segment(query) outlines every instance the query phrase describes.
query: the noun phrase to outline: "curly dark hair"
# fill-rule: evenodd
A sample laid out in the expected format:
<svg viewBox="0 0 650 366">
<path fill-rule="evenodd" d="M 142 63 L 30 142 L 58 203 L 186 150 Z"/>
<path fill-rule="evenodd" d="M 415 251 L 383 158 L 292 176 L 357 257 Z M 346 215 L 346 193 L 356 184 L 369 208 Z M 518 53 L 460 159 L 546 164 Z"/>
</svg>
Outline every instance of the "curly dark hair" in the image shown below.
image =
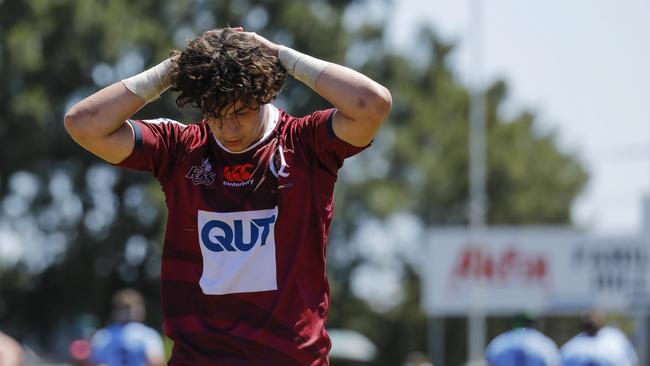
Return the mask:
<svg viewBox="0 0 650 366">
<path fill-rule="evenodd" d="M 276 57 L 265 51 L 260 43 L 248 34 L 227 28 L 206 32 L 203 36 L 190 40 L 184 50 L 172 52 L 173 67 L 170 76 L 173 83 L 171 90 L 181 92 L 175 102 L 180 108 L 190 104 L 200 110 L 206 117 L 222 118 L 226 111 L 238 101 L 243 102 L 246 107 L 253 109 L 270 102 L 277 96 L 283 87 L 288 73 Z"/>
</svg>

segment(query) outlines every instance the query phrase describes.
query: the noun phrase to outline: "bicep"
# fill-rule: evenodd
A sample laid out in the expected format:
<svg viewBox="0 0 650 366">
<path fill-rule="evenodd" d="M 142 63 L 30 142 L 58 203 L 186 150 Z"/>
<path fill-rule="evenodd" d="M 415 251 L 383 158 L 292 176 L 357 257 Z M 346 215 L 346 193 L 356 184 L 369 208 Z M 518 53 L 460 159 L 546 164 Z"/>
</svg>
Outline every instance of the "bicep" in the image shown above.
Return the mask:
<svg viewBox="0 0 650 366">
<path fill-rule="evenodd" d="M 342 140 L 356 147 L 363 147 L 368 145 L 372 141 L 380 126 L 380 124 L 373 121 L 354 120 L 346 116 L 342 113 L 335 110 L 332 121 L 332 128 L 336 136 Z"/>
<path fill-rule="evenodd" d="M 132 127 L 126 120 L 117 130 L 110 134 L 105 136 L 79 140 L 75 139 L 76 142 L 85 149 L 104 160 L 113 164 L 120 162 L 130 155 L 133 150 L 135 143 L 135 135 Z"/>
</svg>

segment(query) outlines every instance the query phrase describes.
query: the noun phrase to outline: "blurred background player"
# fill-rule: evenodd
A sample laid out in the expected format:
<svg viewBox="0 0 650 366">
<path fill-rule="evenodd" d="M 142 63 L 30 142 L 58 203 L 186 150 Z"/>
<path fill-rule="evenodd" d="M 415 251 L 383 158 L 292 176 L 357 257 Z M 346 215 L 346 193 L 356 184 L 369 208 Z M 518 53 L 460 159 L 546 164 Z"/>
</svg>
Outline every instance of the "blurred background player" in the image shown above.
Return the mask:
<svg viewBox="0 0 650 366">
<path fill-rule="evenodd" d="M 114 323 L 97 331 L 91 339 L 91 362 L 96 365 L 117 366 L 148 366 L 163 365 L 164 359 L 163 342 L 159 333 L 155 330 L 143 324 L 145 316 L 145 305 L 142 296 L 136 291 L 132 289 L 124 289 L 115 293 L 112 301 L 113 309 L 112 314 Z"/>
<path fill-rule="evenodd" d="M 0 366 L 18 366 L 22 365 L 23 359 L 23 350 L 19 343 L 11 337 L 0 331 Z"/>
<path fill-rule="evenodd" d="M 582 332 L 575 336 L 562 346 L 561 350 L 562 366 L 635 366 L 639 363 L 634 348 L 624 333 L 615 327 L 606 325 L 604 314 L 597 310 L 593 310 L 582 317 Z"/>
<path fill-rule="evenodd" d="M 485 353 L 486 360 L 489 366 L 560 366 L 560 358 L 557 346 L 552 340 L 539 331 L 534 328 L 534 318 L 528 314 L 518 314 L 513 321 L 513 329 L 501 334 L 493 339 L 489 344 Z"/>
</svg>

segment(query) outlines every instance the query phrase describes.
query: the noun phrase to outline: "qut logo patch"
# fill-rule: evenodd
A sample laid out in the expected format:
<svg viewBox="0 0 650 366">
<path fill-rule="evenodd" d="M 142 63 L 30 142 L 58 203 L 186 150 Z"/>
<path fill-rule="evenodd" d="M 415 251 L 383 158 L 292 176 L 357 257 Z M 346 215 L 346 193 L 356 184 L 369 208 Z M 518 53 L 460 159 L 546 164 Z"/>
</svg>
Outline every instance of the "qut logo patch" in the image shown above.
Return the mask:
<svg viewBox="0 0 650 366">
<path fill-rule="evenodd" d="M 254 245 L 261 241 L 260 246 L 265 246 L 270 230 L 270 226 L 275 222 L 276 218 L 274 214 L 272 217 L 257 219 L 251 219 L 248 223 L 248 230 L 245 234 L 244 224 L 244 220 L 238 219 L 234 220 L 234 227 L 220 220 L 212 220 L 206 223 L 201 230 L 201 239 L 207 249 L 216 252 L 221 252 L 225 250 L 233 252 L 236 251 L 248 251 L 252 249 Z M 212 234 L 214 231 L 220 231 L 222 234 Z"/>
<path fill-rule="evenodd" d="M 199 210 L 197 216 L 199 242 L 203 259 L 203 271 L 200 281 L 200 286 L 205 294 L 219 295 L 221 294 L 277 290 L 274 228 L 278 212 L 277 207 L 271 209 L 224 213 Z"/>
</svg>

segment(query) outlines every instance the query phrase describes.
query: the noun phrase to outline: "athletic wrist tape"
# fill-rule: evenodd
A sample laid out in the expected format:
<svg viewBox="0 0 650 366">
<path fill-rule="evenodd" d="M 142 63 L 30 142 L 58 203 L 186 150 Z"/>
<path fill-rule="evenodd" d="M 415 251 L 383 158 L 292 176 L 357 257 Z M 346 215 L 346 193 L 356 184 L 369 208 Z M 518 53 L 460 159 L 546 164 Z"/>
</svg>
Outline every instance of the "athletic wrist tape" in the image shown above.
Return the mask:
<svg viewBox="0 0 650 366">
<path fill-rule="evenodd" d="M 172 63 L 171 59 L 167 59 L 159 64 L 143 72 L 123 80 L 122 83 L 131 91 L 143 99 L 148 103 L 159 98 L 160 95 L 172 85 L 171 81 L 168 77 L 172 67 Z"/>
<path fill-rule="evenodd" d="M 306 55 L 295 50 L 281 45 L 278 51 L 278 58 L 282 64 L 293 77 L 314 89 L 316 81 L 328 64 L 328 62 Z"/>
</svg>

